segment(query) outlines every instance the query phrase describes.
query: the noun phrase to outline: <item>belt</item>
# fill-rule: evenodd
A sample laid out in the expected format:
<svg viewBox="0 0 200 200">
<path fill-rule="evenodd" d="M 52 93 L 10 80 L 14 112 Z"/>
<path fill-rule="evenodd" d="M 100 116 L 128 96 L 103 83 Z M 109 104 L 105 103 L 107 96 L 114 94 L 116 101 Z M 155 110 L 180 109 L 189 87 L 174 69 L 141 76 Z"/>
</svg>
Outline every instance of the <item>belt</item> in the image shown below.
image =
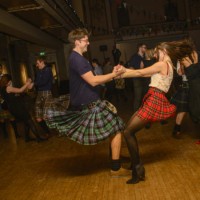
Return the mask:
<svg viewBox="0 0 200 200">
<path fill-rule="evenodd" d="M 71 105 L 68 110 L 77 111 L 81 111 L 88 108 L 89 109 L 91 109 L 95 107 L 96 105 L 100 100 L 96 100 L 98 101 L 95 101 L 85 105 L 75 106 Z"/>
<path fill-rule="evenodd" d="M 85 108 L 91 109 L 95 107 L 96 105 L 100 100 L 98 100 L 93 102 L 92 102 L 88 104 L 80 106 L 84 109 Z"/>
</svg>

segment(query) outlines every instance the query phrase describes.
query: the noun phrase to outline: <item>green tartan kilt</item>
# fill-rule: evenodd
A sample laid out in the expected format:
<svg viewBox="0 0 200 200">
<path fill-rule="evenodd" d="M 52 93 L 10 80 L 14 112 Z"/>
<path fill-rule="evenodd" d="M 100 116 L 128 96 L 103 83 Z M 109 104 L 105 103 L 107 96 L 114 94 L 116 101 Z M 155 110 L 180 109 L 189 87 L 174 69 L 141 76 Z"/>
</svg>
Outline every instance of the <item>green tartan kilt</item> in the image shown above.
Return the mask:
<svg viewBox="0 0 200 200">
<path fill-rule="evenodd" d="M 115 135 L 118 131 L 123 131 L 124 127 L 124 123 L 120 117 L 115 113 L 112 112 L 108 107 L 106 101 L 96 100 L 98 101 L 93 102 L 94 106 L 90 108 L 89 106 L 85 106 L 80 110 L 73 111 L 67 110 L 66 114 L 52 117 L 46 119 L 47 124 L 50 128 L 54 128 L 58 130 L 61 135 L 65 135 L 72 140 L 84 145 L 94 145 L 104 140 L 112 135 Z"/>
<path fill-rule="evenodd" d="M 70 95 L 68 94 L 64 94 L 66 95 L 62 95 L 56 98 L 51 96 L 46 99 L 44 103 L 43 110 L 42 109 L 43 117 L 44 119 L 48 118 L 52 118 L 52 117 L 66 114 L 66 112 L 69 106 L 70 100 Z"/>
</svg>

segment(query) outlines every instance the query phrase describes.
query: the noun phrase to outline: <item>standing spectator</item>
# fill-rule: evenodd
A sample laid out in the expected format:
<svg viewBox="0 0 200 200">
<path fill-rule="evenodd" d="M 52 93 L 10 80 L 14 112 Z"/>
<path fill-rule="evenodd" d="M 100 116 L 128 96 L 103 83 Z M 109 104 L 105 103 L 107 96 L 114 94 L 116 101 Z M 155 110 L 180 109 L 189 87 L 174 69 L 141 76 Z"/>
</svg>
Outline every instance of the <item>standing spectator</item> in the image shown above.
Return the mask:
<svg viewBox="0 0 200 200">
<path fill-rule="evenodd" d="M 117 45 L 114 45 L 112 50 L 113 60 L 114 58 L 114 63 L 115 65 L 119 64 L 120 59 L 121 55 L 121 51 L 115 46 Z"/>
<path fill-rule="evenodd" d="M 38 57 L 36 60 L 36 66 L 38 69 L 34 83 L 37 92 L 37 96 L 35 104 L 35 116 L 36 120 L 44 131 L 45 131 L 46 134 L 49 134 L 50 132 L 45 122 L 43 117 L 44 111 L 45 102 L 47 99 L 48 98 L 52 98 L 52 92 L 53 76 L 51 68 L 46 65 L 46 62 L 44 57 Z"/>
<path fill-rule="evenodd" d="M 154 56 L 155 54 L 154 49 L 147 49 L 145 53 L 145 57 L 143 61 L 144 65 L 144 69 L 145 68 L 152 66 L 156 61 L 156 58 Z M 144 77 L 143 80 L 143 95 L 144 97 L 147 92 L 148 92 L 149 86 L 151 79 L 150 77 Z"/>
<path fill-rule="evenodd" d="M 112 101 L 113 97 L 115 93 L 115 81 L 113 80 L 110 81 L 105 83 L 106 87 L 105 98 L 106 99 L 109 101 Z M 111 73 L 113 70 L 113 66 L 111 62 L 109 56 L 107 59 L 106 57 L 103 65 L 103 74 L 105 75 Z"/>
<path fill-rule="evenodd" d="M 136 69 L 140 69 L 144 68 L 144 62 L 143 64 L 145 52 L 147 47 L 146 46 L 144 43 L 141 43 L 137 45 L 137 53 L 134 54 L 131 58 L 129 62 L 129 68 Z M 137 77 L 138 78 L 133 78 L 133 87 L 134 93 L 133 110 L 134 112 L 138 110 L 141 105 L 143 96 L 143 78 Z"/>
<path fill-rule="evenodd" d="M 99 63 L 97 59 L 93 58 L 95 59 L 92 59 L 92 67 L 93 65 L 95 75 L 103 75 L 103 71 L 102 68 Z M 99 94 L 102 100 L 103 98 L 104 100 L 105 92 L 105 84 L 102 84 L 98 86 L 99 88 Z"/>
</svg>

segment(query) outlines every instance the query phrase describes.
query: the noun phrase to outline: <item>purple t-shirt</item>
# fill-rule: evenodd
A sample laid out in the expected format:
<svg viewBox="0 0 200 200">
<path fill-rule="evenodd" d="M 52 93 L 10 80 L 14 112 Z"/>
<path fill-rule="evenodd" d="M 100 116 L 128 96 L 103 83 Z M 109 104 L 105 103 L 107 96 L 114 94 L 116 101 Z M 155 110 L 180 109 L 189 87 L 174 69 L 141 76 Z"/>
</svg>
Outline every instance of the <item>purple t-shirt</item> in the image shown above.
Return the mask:
<svg viewBox="0 0 200 200">
<path fill-rule="evenodd" d="M 70 85 L 70 100 L 72 105 L 75 106 L 85 105 L 94 101 L 98 100 L 99 98 L 97 87 L 94 87 L 88 84 L 81 76 L 82 75 L 90 71 L 92 71 L 92 67 L 88 60 L 86 59 L 78 53 L 74 51 L 73 50 L 71 54 L 69 57 L 69 73 L 70 79 L 69 77 Z"/>
</svg>

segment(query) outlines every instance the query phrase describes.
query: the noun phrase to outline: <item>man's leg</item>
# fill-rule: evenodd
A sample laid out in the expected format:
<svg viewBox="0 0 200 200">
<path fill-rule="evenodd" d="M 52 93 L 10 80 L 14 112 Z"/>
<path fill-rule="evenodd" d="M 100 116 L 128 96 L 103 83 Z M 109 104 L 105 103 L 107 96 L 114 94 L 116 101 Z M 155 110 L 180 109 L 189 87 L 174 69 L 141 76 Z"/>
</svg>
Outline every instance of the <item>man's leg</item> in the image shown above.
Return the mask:
<svg viewBox="0 0 200 200">
<path fill-rule="evenodd" d="M 122 134 L 121 133 L 117 133 L 111 140 L 111 154 L 112 158 L 111 163 L 111 175 L 112 177 L 116 177 L 129 176 L 131 174 L 130 170 L 125 169 L 121 167 L 120 157 L 121 147 Z"/>
<path fill-rule="evenodd" d="M 120 133 L 118 133 L 112 138 L 111 143 L 111 152 L 112 160 L 115 160 L 120 159 L 121 144 L 122 138 L 122 134 Z"/>
<path fill-rule="evenodd" d="M 49 134 L 50 132 L 47 126 L 45 121 L 44 121 L 42 117 L 43 117 L 43 99 L 42 97 L 38 95 L 38 96 L 35 103 L 35 117 L 36 121 L 45 133 L 47 136 L 48 138 L 49 136 Z"/>
</svg>

